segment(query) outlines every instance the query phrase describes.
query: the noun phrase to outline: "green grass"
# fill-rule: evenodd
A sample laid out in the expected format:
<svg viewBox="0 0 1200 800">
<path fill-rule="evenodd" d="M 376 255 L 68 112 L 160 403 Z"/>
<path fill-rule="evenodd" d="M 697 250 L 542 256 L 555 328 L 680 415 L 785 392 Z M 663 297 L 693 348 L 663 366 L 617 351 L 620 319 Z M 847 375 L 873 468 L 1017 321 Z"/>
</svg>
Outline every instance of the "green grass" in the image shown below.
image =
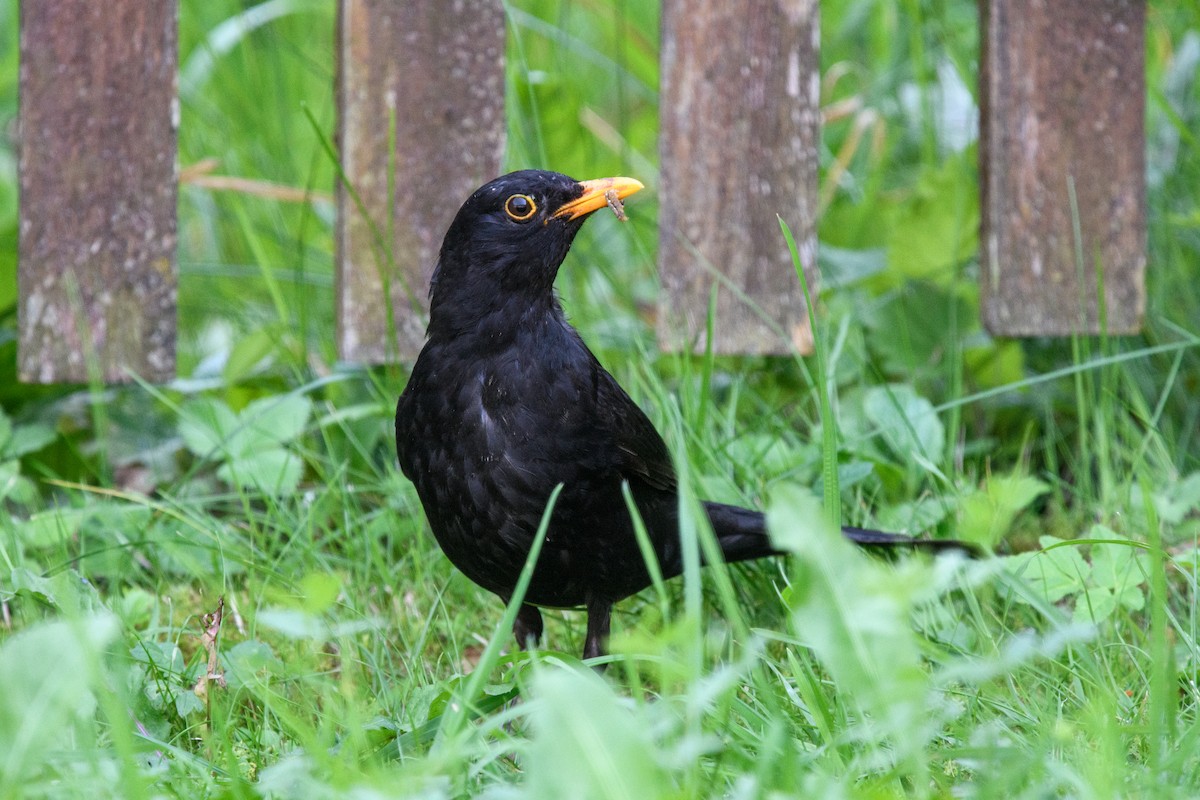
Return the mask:
<svg viewBox="0 0 1200 800">
<path fill-rule="evenodd" d="M 841 1 L 821 4 L 827 106 L 853 98 L 863 111 L 824 128 L 823 285 L 817 303 L 820 360 L 659 355 L 645 310 L 656 296 L 654 193 L 630 204 L 628 226 L 602 216 L 588 223 L 558 283 L 573 319 L 602 360 L 647 409 L 678 457 L 683 494 L 764 506 L 789 559 L 700 571 L 708 533 L 688 516 L 685 575 L 621 604 L 615 615 L 612 664 L 602 678 L 581 664 L 583 614 L 547 612 L 547 651 L 514 653 L 501 603 L 454 571 L 432 541 L 412 488 L 396 471 L 389 417 L 406 369 L 341 367 L 333 348 L 332 209 L 184 186 L 180 199 L 181 380 L 167 387 L 31 389 L 13 383 L 15 164 L 8 140 L 0 140 L 0 797 L 793 797 L 1195 797 L 1200 791 L 1196 711 L 1200 424 L 1200 290 L 1193 276 L 1200 259 L 1200 12 L 1186 4 L 1151 3 L 1147 39 L 1149 264 L 1147 329 L 1138 337 L 992 341 L 978 324 L 975 150 L 943 125 L 946 101 L 969 107 L 977 56 L 974 2 Z M 527 1 L 509 7 L 509 166 L 552 166 L 582 178 L 627 173 L 655 184 L 657 112 L 657 3 Z M 213 0 L 182 4 L 182 165 L 218 158 L 221 172 L 331 193 L 336 172 L 320 140 L 333 129 L 332 4 L 296 1 L 253 31 L 226 26 L 247 4 Z M 974 564 L 876 561 L 846 546 L 827 526 L 818 498 L 839 499 L 843 521 L 972 538 L 1006 554 Z M 0 132 L 15 113 L 15 0 L 0 1 Z M 222 596 L 225 610 L 214 653 L 224 680 L 195 691 L 210 657 L 201 633 Z"/>
</svg>

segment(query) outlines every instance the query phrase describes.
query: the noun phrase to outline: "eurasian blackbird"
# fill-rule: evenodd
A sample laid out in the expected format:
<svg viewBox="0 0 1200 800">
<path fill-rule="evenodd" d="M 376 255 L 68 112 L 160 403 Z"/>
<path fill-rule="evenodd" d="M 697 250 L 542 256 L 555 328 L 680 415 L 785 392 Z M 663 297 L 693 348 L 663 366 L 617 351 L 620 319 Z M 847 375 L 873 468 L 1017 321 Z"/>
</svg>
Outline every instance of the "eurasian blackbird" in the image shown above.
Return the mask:
<svg viewBox="0 0 1200 800">
<path fill-rule="evenodd" d="M 523 648 L 541 638 L 543 625 L 538 607 L 586 607 L 588 616 L 584 658 L 603 655 L 613 604 L 652 584 L 621 489 L 627 483 L 665 579 L 683 572 L 676 479 L 669 451 L 645 413 L 605 370 L 566 319 L 552 285 L 576 234 L 589 214 L 610 204 L 618 212 L 621 200 L 644 187 L 639 181 L 621 177 L 580 182 L 552 171 L 523 170 L 496 179 L 475 191 L 458 212 L 445 236 L 431 284 L 428 337 L 398 402 L 395 423 L 399 464 L 414 484 L 436 539 L 449 559 L 473 581 L 508 601 L 529 554 L 547 502 L 557 485 L 562 484 L 538 561 L 513 630 Z M 706 501 L 703 505 L 725 561 L 734 562 L 777 554 L 768 538 L 762 512 Z M 941 549 L 962 544 L 845 527 L 846 537 L 867 546 Z"/>
</svg>

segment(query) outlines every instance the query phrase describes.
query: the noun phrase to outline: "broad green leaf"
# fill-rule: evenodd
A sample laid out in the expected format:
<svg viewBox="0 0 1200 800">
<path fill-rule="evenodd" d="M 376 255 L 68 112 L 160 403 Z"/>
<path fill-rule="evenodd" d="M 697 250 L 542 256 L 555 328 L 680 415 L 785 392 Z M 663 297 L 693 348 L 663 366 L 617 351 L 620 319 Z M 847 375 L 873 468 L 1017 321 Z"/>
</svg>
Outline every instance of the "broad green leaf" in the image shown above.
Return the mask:
<svg viewBox="0 0 1200 800">
<path fill-rule="evenodd" d="M 876 471 L 876 465 L 866 461 L 854 460 L 837 465 L 838 486 L 844 491 L 864 481 Z"/>
<path fill-rule="evenodd" d="M 1092 568 L 1091 581 L 1087 599 L 1095 610 L 1098 604 L 1092 594 L 1099 591 L 1107 592 L 1111 595 L 1112 607 L 1107 609 L 1109 614 L 1119 606 L 1135 611 L 1140 610 L 1145 606 L 1145 595 L 1143 587 L 1148 578 L 1149 562 L 1148 556 L 1132 542 L 1128 545 L 1102 542 L 1092 545 L 1091 551 Z M 1099 539 L 1120 539 L 1115 532 L 1102 525 L 1096 524 L 1090 532 L 1089 537 Z M 1085 598 L 1081 597 L 1077 602 L 1076 617 L 1080 616 L 1081 606 L 1085 605 Z M 1095 614 L 1095 621 L 1103 619 L 1106 615 Z M 1101 603 L 1109 602 L 1107 598 Z"/>
<path fill-rule="evenodd" d="M 176 714 L 182 719 L 186 719 L 189 715 L 205 713 L 207 709 L 204 702 L 189 687 L 182 687 L 174 694 L 174 706 Z"/>
<path fill-rule="evenodd" d="M 342 582 L 334 575 L 323 572 L 313 572 L 306 575 L 301 579 L 299 587 L 302 600 L 303 608 L 311 613 L 320 613 L 326 611 L 335 603 L 342 588 Z"/>
<path fill-rule="evenodd" d="M 978 317 L 978 305 L 970 303 L 957 291 L 928 282 L 910 282 L 871 310 L 866 322 L 872 333 L 867 340 L 868 347 L 879 354 L 887 372 L 898 375 L 912 375 L 937 366 L 948 354 L 947 342 L 953 337 L 961 337 Z"/>
<path fill-rule="evenodd" d="M 222 656 L 226 666 L 226 679 L 232 688 L 262 685 L 272 677 L 286 674 L 286 667 L 269 645 L 257 640 L 249 640 L 237 643 Z"/>
<path fill-rule="evenodd" d="M 41 449 L 52 442 L 57 435 L 53 428 L 40 422 L 30 422 L 23 425 L 13 425 L 12 420 L 0 408 L 0 459 L 18 458 Z"/>
<path fill-rule="evenodd" d="M 673 795 L 671 777 L 653 757 L 657 749 L 650 740 L 648 726 L 635 715 L 604 681 L 588 670 L 547 669 L 536 676 L 529 712 L 532 731 L 529 753 L 528 785 L 530 796 L 548 798 L 635 800 Z"/>
<path fill-rule="evenodd" d="M 949 514 L 951 500 L 926 496 L 883 509 L 878 515 L 878 523 L 885 529 L 914 535 L 934 528 Z"/>
<path fill-rule="evenodd" d="M 0 671 L 5 687 L 0 693 L 0 786 L 19 787 L 23 776 L 40 768 L 51 751 L 67 753 L 95 737 L 97 703 L 92 685 L 104 682 L 101 665 L 104 649 L 119 635 L 119 624 L 111 614 L 100 613 L 73 619 L 38 624 L 16 633 L 0 644 Z"/>
<path fill-rule="evenodd" d="M 1018 384 L 1025 376 L 1024 350 L 1020 342 L 1009 339 L 1002 340 L 990 339 L 985 346 L 966 348 L 963 353 L 964 362 L 972 383 L 980 389 L 985 389 Z"/>
<path fill-rule="evenodd" d="M 146 665 L 150 673 L 156 676 L 165 676 L 172 681 L 181 682 L 185 680 L 185 659 L 181 650 L 174 642 L 158 642 L 146 639 L 142 639 L 129 650 L 130 656 L 135 662 Z"/>
<path fill-rule="evenodd" d="M 277 326 L 267 326 L 250 331 L 238 339 L 232 346 L 222 372 L 225 383 L 236 384 L 253 374 L 274 351 L 279 347 L 280 333 Z"/>
<path fill-rule="evenodd" d="M 1041 480 L 1028 476 L 1012 474 L 991 477 L 983 488 L 965 496 L 960 503 L 960 513 L 958 535 L 965 540 L 994 548 L 1009 531 L 1018 514 L 1038 498 L 1049 491 L 1049 486 Z"/>
<path fill-rule="evenodd" d="M 41 423 L 32 423 L 15 426 L 12 430 L 6 444 L 0 444 L 0 456 L 7 458 L 15 458 L 41 449 L 53 441 L 57 435 L 54 429 Z"/>
<path fill-rule="evenodd" d="M 276 447 L 272 447 L 229 461 L 218 468 L 217 475 L 220 479 L 235 486 L 252 487 L 266 494 L 277 496 L 286 495 L 295 491 L 302 476 L 303 463 L 299 456 Z"/>
<path fill-rule="evenodd" d="M 20 463 L 16 460 L 0 462 L 0 501 L 8 500 L 24 505 L 29 505 L 36 500 L 37 489 L 34 483 L 20 474 Z"/>
<path fill-rule="evenodd" d="M 944 426 L 929 400 L 918 395 L 912 386 L 904 384 L 872 387 L 865 393 L 863 402 L 864 412 L 870 421 L 879 428 L 894 453 L 901 458 L 913 450 L 935 461 L 940 460 L 945 445 L 945 433 Z"/>
<path fill-rule="evenodd" d="M 887 266 L 887 252 L 881 248 L 858 250 L 838 247 L 822 241 L 818 255 L 821 272 L 821 291 L 825 292 L 838 287 L 847 286 L 883 272 Z"/>
<path fill-rule="evenodd" d="M 916 186 L 900 207 L 892 212 L 888 247 L 888 269 L 906 277 L 934 279 L 947 283 L 955 277 L 955 265 L 976 255 L 978 246 L 979 204 L 972 148 L 945 159 L 939 167 L 927 168 L 918 180 Z"/>
<path fill-rule="evenodd" d="M 1072 618 L 1073 622 L 1098 624 L 1109 617 L 1118 606 L 1118 601 L 1114 592 L 1110 589 L 1099 587 L 1092 587 L 1080 593 L 1076 599 Z"/>
<path fill-rule="evenodd" d="M 1171 559 L 1179 568 L 1188 572 L 1200 572 L 1200 546 L 1191 546 L 1170 555 Z"/>
<path fill-rule="evenodd" d="M 1129 584 L 1122 588 L 1115 590 L 1116 598 L 1120 605 L 1132 611 L 1140 611 L 1145 607 L 1146 595 L 1140 586 Z"/>
<path fill-rule="evenodd" d="M 1163 522 L 1170 525 L 1177 525 L 1196 509 L 1200 509 L 1200 472 L 1193 472 L 1180 481 L 1169 483 L 1153 493 L 1153 500 L 1155 508 Z M 1140 496 L 1140 487 L 1135 485 L 1133 490 Z M 1136 503 L 1140 498 L 1134 497 Z"/>
<path fill-rule="evenodd" d="M 852 546 L 837 530 L 827 524 L 817 501 L 795 490 L 779 491 L 768 512 L 768 528 L 776 545 L 792 553 L 792 623 L 797 637 L 813 650 L 834 679 L 847 702 L 863 711 L 862 722 L 851 735 L 892 746 L 901 763 L 914 763 L 937 727 L 930 709 L 935 708 L 930 680 L 923 669 L 920 648 L 909 620 L 918 593 L 928 584 L 930 567 L 917 560 L 906 561 L 898 568 L 874 562 Z"/>
<path fill-rule="evenodd" d="M 1055 603 L 1070 595 L 1083 591 L 1087 584 L 1092 569 L 1079 553 L 1079 548 L 1075 546 L 1053 546 L 1063 541 L 1050 536 L 1045 536 L 1040 539 L 1044 550 L 1021 554 L 1005 560 L 1005 566 L 1011 573 L 1023 578 L 1046 602 Z"/>
<path fill-rule="evenodd" d="M 252 402 L 239 414 L 239 419 L 258 442 L 279 445 L 286 444 L 302 435 L 311 417 L 312 403 L 306 396 L 294 394 L 260 398 Z"/>
<path fill-rule="evenodd" d="M 1092 579 L 1095 585 L 1121 590 L 1129 586 L 1139 587 L 1147 581 L 1148 558 L 1144 551 L 1133 543 L 1126 545 L 1104 542 L 1091 545 Z M 1101 525 L 1095 525 L 1090 532 L 1090 538 L 1098 538 L 1117 539 L 1121 538 L 1114 532 Z"/>
<path fill-rule="evenodd" d="M 152 520 L 153 512 L 148 506 L 120 501 L 101 501 L 91 503 L 79 511 L 86 516 L 89 528 L 105 534 L 108 539 L 116 537 L 134 539 L 140 538 Z"/>
<path fill-rule="evenodd" d="M 38 575 L 25 567 L 17 567 L 10 572 L 9 587 L 14 595 L 26 595 L 58 610 L 71 615 L 103 609 L 104 605 L 94 585 L 75 570 L 67 570 L 45 577 Z"/>
<path fill-rule="evenodd" d="M 1089 586 L 1076 598 L 1073 621 L 1099 623 L 1113 614 L 1118 608 L 1123 607 L 1131 611 L 1138 611 L 1145 607 L 1145 594 L 1137 583 L 1125 583 L 1117 585 L 1107 585 L 1101 584 Z M 1093 579 L 1096 573 L 1093 566 Z"/>
<path fill-rule="evenodd" d="M 240 443 L 233 440 L 239 429 L 239 419 L 226 404 L 218 400 L 202 397 L 188 402 L 183 408 L 180 415 L 179 430 L 186 446 L 194 454 L 200 457 L 221 460 L 240 455 Z"/>
<path fill-rule="evenodd" d="M 293 639 L 320 639 L 329 635 L 329 627 L 318 615 L 297 609 L 268 608 L 259 612 L 257 616 L 257 623 Z"/>
<path fill-rule="evenodd" d="M 75 536 L 89 512 L 83 509 L 71 509 L 57 509 L 36 513 L 26 520 L 17 523 L 18 534 L 27 545 L 33 548 L 46 548 L 60 545 L 64 539 Z"/>
<path fill-rule="evenodd" d="M 717 502 L 736 504 L 742 501 L 742 497 L 737 490 L 737 486 L 728 474 L 701 474 L 693 478 L 701 495 L 707 499 Z"/>
<path fill-rule="evenodd" d="M 798 460 L 797 455 L 791 447 L 777 436 L 759 433 L 740 435 L 728 444 L 727 453 L 728 460 L 744 469 L 752 469 L 756 475 L 768 479 L 793 468 Z"/>
</svg>

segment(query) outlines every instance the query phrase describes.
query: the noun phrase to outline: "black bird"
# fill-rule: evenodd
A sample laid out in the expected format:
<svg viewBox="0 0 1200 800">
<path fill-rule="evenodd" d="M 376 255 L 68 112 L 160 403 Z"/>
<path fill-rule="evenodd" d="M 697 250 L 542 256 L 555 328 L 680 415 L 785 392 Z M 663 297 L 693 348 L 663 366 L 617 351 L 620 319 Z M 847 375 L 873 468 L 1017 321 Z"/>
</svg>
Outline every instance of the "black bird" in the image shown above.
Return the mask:
<svg viewBox="0 0 1200 800">
<path fill-rule="evenodd" d="M 557 484 L 563 484 L 529 588 L 513 629 L 523 648 L 541 638 L 543 626 L 538 606 L 588 609 L 584 658 L 603 655 L 613 604 L 649 586 L 651 582 L 621 491 L 627 482 L 665 578 L 682 573 L 675 474 L 668 448 L 645 414 L 601 365 L 565 317 L 553 288 L 558 270 L 586 217 L 607 205 L 620 212 L 620 200 L 644 188 L 639 181 L 621 177 L 580 182 L 558 173 L 526 169 L 500 177 L 481 187 L 464 203 L 447 231 L 432 280 L 427 339 L 396 408 L 396 437 L 400 468 L 415 485 L 435 537 L 450 560 L 473 581 L 508 601 L 528 556 L 548 500 Z M 761 512 L 713 502 L 703 504 L 725 560 L 732 562 L 774 555 Z M 944 548 L 964 545 L 844 527 L 846 537 L 867 546 Z"/>
</svg>

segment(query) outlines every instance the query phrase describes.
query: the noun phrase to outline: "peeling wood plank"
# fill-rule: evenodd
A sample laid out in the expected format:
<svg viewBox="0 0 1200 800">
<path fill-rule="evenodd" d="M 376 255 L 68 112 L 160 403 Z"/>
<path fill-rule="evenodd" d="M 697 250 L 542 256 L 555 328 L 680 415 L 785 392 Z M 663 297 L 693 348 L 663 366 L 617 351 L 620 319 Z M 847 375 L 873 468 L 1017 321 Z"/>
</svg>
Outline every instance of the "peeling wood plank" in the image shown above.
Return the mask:
<svg viewBox="0 0 1200 800">
<path fill-rule="evenodd" d="M 1069 4 L 1047 0 L 980 0 L 983 20 L 981 167 L 983 199 L 981 293 L 985 323 L 992 333 L 1003 335 L 1060 335 L 1089 332 L 1133 333 L 1140 329 L 1145 304 L 1144 49 L 1145 4 L 1139 0 L 1081 0 Z M 1103 315 L 1098 289 L 1103 283 Z"/>
<path fill-rule="evenodd" d="M 98 377 L 109 383 L 129 381 L 132 373 L 152 381 L 169 380 L 175 372 L 176 291 L 177 7 L 175 2 L 60 0 L 49 2 L 22 2 L 20 41 L 20 90 L 19 377 L 28 383 L 81 382 L 89 379 L 89 361 Z"/>
<path fill-rule="evenodd" d="M 718 285 L 714 350 L 720 353 L 768 354 L 812 349 L 803 293 L 776 218 L 781 215 L 794 233 L 811 290 L 816 289 L 816 229 L 819 126 L 818 7 L 815 0 L 759 4 L 754 12 L 723 0 L 664 0 L 662 30 L 660 269 L 663 289 L 658 329 L 659 342 L 665 349 L 703 349 L 711 288 Z"/>
<path fill-rule="evenodd" d="M 339 0 L 339 141 L 341 157 L 353 194 L 343 184 L 338 191 L 338 337 L 340 356 L 351 361 L 377 362 L 416 355 L 424 338 L 428 285 L 443 235 L 462 201 L 476 188 L 499 173 L 504 148 L 505 28 L 503 5 L 499 0 Z"/>
</svg>

